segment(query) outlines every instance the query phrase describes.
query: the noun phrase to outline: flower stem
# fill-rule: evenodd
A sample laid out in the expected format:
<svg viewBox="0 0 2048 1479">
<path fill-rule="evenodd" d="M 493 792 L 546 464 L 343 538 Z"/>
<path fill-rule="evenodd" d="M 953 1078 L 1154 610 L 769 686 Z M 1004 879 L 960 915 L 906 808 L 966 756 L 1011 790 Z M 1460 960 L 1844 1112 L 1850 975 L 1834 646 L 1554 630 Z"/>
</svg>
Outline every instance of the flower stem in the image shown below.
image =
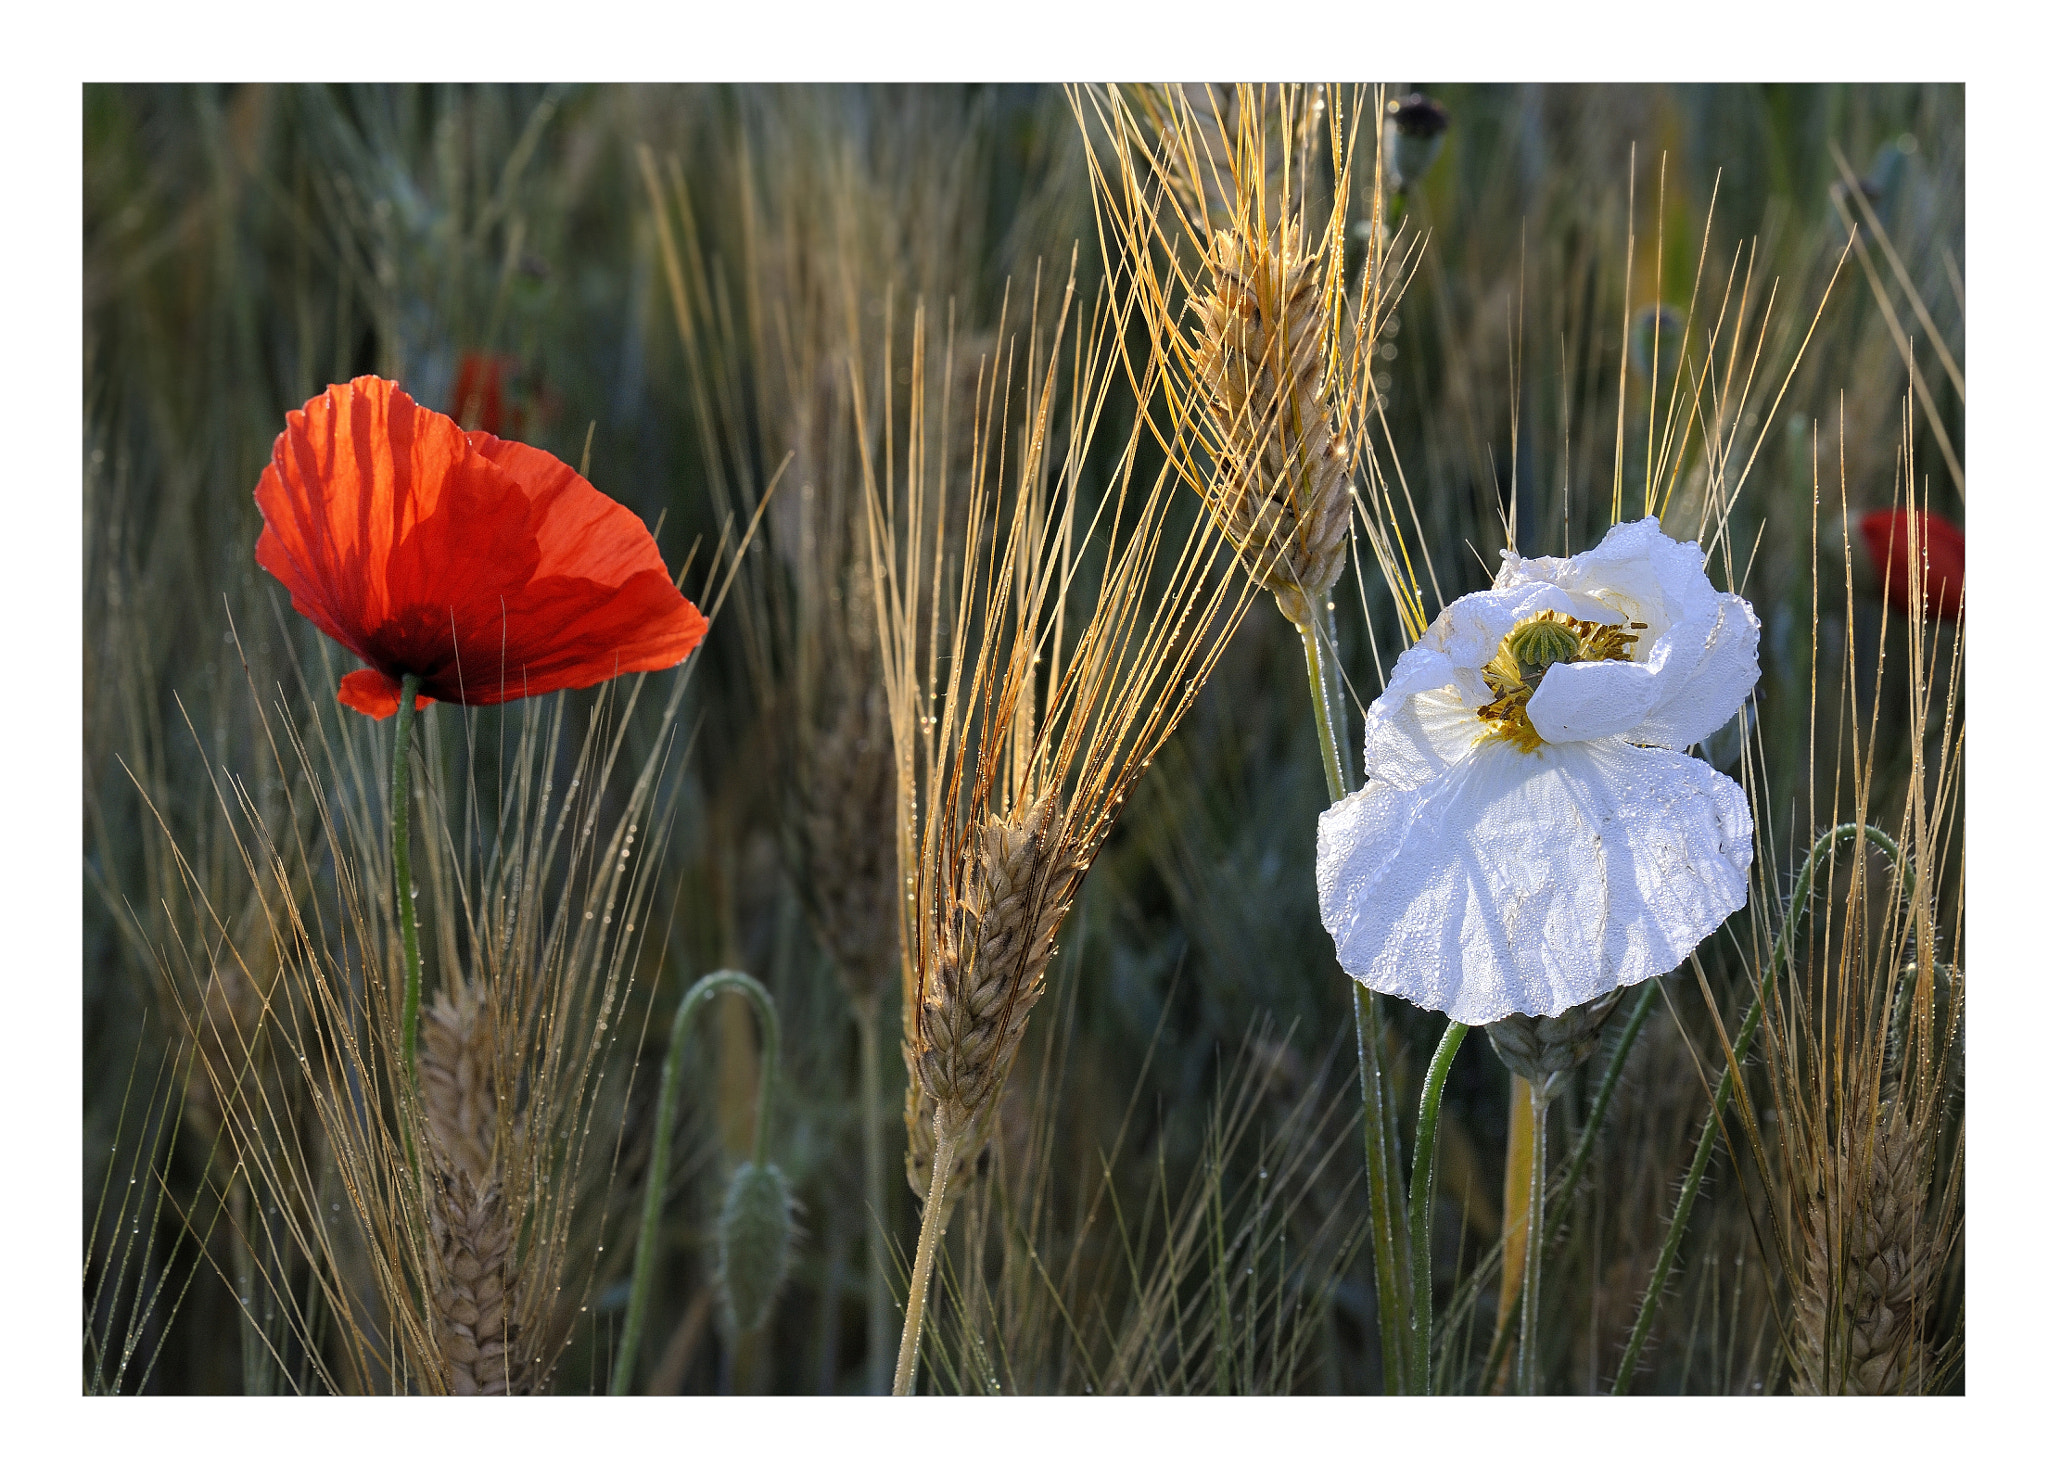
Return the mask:
<svg viewBox="0 0 2048 1479">
<path fill-rule="evenodd" d="M 1528 1229 L 1523 1268 L 1520 1335 L 1516 1364 L 1516 1388 L 1518 1395 L 1537 1396 L 1539 1383 L 1537 1342 L 1539 1325 L 1541 1269 L 1544 1251 L 1546 1135 L 1550 1089 L 1558 1075 L 1551 1075 L 1540 1085 L 1532 1081 L 1528 1085 L 1531 1116 L 1531 1154 Z"/>
<path fill-rule="evenodd" d="M 1913 868 L 1903 861 L 1897 842 L 1879 829 L 1860 822 L 1838 825 L 1816 841 L 1797 879 L 1769 968 L 1732 1047 L 1732 1062 L 1721 1071 L 1709 1111 L 1701 1126 L 1696 1149 L 1610 1393 L 1615 1396 L 1627 1394 L 1704 1176 L 1715 1147 L 1718 1128 L 1733 1091 L 1733 1073 L 1745 1058 L 1767 1004 L 1788 968 L 1793 938 L 1809 902 L 1815 869 L 1824 854 L 1831 855 L 1837 845 L 1852 836 L 1873 842 L 1904 875 L 1905 893 L 1911 897 L 1917 886 Z"/>
<path fill-rule="evenodd" d="M 1382 1024 L 1377 996 L 1354 982 L 1353 1003 L 1365 1122 L 1368 1203 L 1371 1217 L 1383 1369 L 1390 1392 L 1407 1392 L 1414 1361 L 1408 1346 L 1413 1320 L 1407 1219 L 1398 1178 L 1399 1157 L 1393 1108 L 1382 1061 Z M 1296 625 L 1303 647 L 1328 792 L 1333 804 L 1349 793 L 1349 778 L 1345 754 L 1338 741 L 1335 637 L 1311 611 L 1308 621 Z"/>
<path fill-rule="evenodd" d="M 701 1005 L 721 990 L 738 990 L 750 998 L 762 1028 L 762 1064 L 758 1086 L 753 1143 L 753 1162 L 763 1165 L 779 1055 L 779 1017 L 768 993 L 754 977 L 732 969 L 706 974 L 691 987 L 676 1010 L 659 1081 L 653 1143 L 626 1314 L 610 1388 L 611 1395 L 625 1395 L 630 1388 L 650 1296 L 671 1150 L 673 1127 L 681 1086 L 681 1053 L 691 1025 Z"/>
<path fill-rule="evenodd" d="M 954 1150 L 954 1133 L 943 1105 L 933 1112 L 934 1147 L 931 1185 L 925 1199 L 920 1233 L 908 1296 L 892 1395 L 901 1396 L 912 1394 L 920 1348 L 926 1300 L 942 1218 L 941 1212 Z"/>
<path fill-rule="evenodd" d="M 1418 1109 L 1414 1156 L 1408 1200 L 1409 1239 L 1413 1279 L 1411 1314 L 1411 1392 L 1422 1395 L 1430 1394 L 1433 1291 L 1432 1244 L 1436 1134 L 1441 1098 L 1449 1069 L 1469 1028 L 1464 1023 L 1450 1022 L 1428 1068 Z"/>
<path fill-rule="evenodd" d="M 855 1011 L 860 1060 L 860 1107 L 867 1211 L 869 1388 L 876 1395 L 888 1389 L 891 1375 L 887 1356 L 887 1335 L 892 1305 L 882 1231 L 889 1223 L 886 1204 L 887 1182 L 884 1167 L 880 1053 L 875 1003 L 870 1001 Z"/>
<path fill-rule="evenodd" d="M 421 986 L 421 966 L 410 860 L 409 794 L 409 750 L 421 678 L 407 673 L 402 680 L 395 736 L 391 803 L 392 853 L 404 963 L 404 993 L 401 1023 L 402 1047 L 407 1085 L 417 1091 L 417 1055 Z"/>
<path fill-rule="evenodd" d="M 1297 628 L 1303 644 L 1323 766 L 1332 803 L 1341 800 L 1351 789 L 1345 754 L 1338 741 L 1338 728 L 1342 707 L 1334 692 L 1336 659 L 1334 634 L 1324 630 L 1323 623 L 1311 612 L 1309 621 Z"/>
</svg>

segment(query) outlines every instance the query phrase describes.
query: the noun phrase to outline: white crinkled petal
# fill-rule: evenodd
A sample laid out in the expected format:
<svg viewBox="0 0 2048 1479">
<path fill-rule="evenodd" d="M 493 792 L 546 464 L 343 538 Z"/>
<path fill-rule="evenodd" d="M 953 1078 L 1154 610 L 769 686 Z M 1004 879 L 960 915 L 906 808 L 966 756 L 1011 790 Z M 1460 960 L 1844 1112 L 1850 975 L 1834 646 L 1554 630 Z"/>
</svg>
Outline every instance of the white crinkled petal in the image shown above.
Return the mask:
<svg viewBox="0 0 2048 1479">
<path fill-rule="evenodd" d="M 1402 785 L 1420 785 L 1462 758 L 1486 732 L 1474 711 L 1487 697 L 1474 701 L 1461 685 L 1459 671 L 1444 652 L 1418 644 L 1401 655 L 1381 696 L 1369 708 L 1365 722 L 1364 751 L 1367 774 Z"/>
<path fill-rule="evenodd" d="M 1655 517 L 1612 527 L 1597 547 L 1568 560 L 1556 583 L 1606 604 L 1646 626 L 1645 640 L 1651 642 L 1689 617 L 1710 615 L 1720 597 L 1705 573 L 1705 553 L 1697 543 L 1680 543 L 1663 534 Z"/>
<path fill-rule="evenodd" d="M 1761 626 L 1748 602 L 1736 595 L 1719 594 L 1711 615 L 1681 623 L 1656 644 L 1646 664 L 1660 673 L 1660 694 L 1641 723 L 1624 736 L 1635 743 L 1682 749 L 1700 742 L 1724 725 L 1739 709 L 1761 677 L 1758 654 Z"/>
<path fill-rule="evenodd" d="M 1603 739 L 1632 729 L 1643 722 L 1660 693 L 1659 675 L 1641 664 L 1619 661 L 1556 664 L 1549 669 L 1526 705 L 1528 720 L 1540 736 L 1549 743 L 1580 742 Z"/>
<path fill-rule="evenodd" d="M 1612 527 L 1594 549 L 1571 557 L 1517 557 L 1503 551 L 1503 564 L 1494 586 L 1499 593 L 1537 582 L 1549 584 L 1606 608 L 1624 620 L 1643 623 L 1645 647 L 1688 618 L 1710 616 L 1721 597 L 1705 574 L 1705 555 L 1698 543 L 1676 541 L 1663 534 L 1654 516 Z"/>
<path fill-rule="evenodd" d="M 1510 743 L 1482 743 L 1467 759 L 1423 786 L 1403 788 L 1375 780 L 1322 815 L 1316 874 L 1322 915 L 1345 969 L 1365 985 L 1478 1025 L 1518 1012 L 1552 1016 L 1613 989 L 1673 968 L 1745 899 L 1753 829 L 1745 797 L 1732 781 L 1690 757 L 1610 740 L 1523 753 Z"/>
</svg>

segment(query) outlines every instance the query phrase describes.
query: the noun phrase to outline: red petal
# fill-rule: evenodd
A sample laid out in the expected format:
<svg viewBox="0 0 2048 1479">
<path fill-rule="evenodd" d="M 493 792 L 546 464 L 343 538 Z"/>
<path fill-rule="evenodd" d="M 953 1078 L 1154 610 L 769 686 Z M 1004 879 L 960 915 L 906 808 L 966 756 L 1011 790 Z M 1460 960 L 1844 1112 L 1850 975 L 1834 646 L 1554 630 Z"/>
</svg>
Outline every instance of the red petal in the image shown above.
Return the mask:
<svg viewBox="0 0 2048 1479">
<path fill-rule="evenodd" d="M 256 550 L 259 563 L 289 587 L 295 608 L 370 664 L 396 694 L 399 675 L 417 673 L 428 697 L 479 705 L 676 665 L 699 644 L 707 627 L 701 614 L 676 591 L 645 524 L 548 453 L 479 433 L 465 437 L 449 418 L 419 407 L 391 382 L 365 377 L 330 390 L 290 416 L 255 493 L 267 525 Z"/>
<path fill-rule="evenodd" d="M 1961 615 L 1965 570 L 1963 531 L 1939 514 L 1878 511 L 1865 514 L 1858 523 L 1889 603 L 1899 611 L 1911 611 L 1910 564 L 1913 544 L 1917 542 L 1922 562 L 1922 594 L 1925 613 L 1952 620 Z"/>
<path fill-rule="evenodd" d="M 359 669 L 346 674 L 341 682 L 337 697 L 340 702 L 376 720 L 390 717 L 397 712 L 403 691 L 400 683 L 373 669 Z M 434 701 L 422 693 L 415 700 L 415 710 L 423 709 Z"/>
<path fill-rule="evenodd" d="M 377 632 L 412 594 L 390 590 L 391 555 L 440 504 L 451 469 L 469 458 L 461 431 L 446 417 L 421 409 L 392 382 L 364 376 L 309 402 L 290 415 L 255 492 L 267 526 L 257 546 L 257 561 L 291 590 L 294 608 L 362 658 L 390 674 L 402 654 L 380 649 Z"/>
</svg>

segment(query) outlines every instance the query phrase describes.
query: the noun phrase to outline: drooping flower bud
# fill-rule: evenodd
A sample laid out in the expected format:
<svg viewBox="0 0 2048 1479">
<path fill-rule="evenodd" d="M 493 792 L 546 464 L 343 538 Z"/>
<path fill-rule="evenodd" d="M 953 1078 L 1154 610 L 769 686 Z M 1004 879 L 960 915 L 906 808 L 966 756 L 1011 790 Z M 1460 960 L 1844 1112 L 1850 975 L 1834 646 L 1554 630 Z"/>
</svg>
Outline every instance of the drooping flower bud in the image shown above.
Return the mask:
<svg viewBox="0 0 2048 1479">
<path fill-rule="evenodd" d="M 785 1276 L 793 1218 L 787 1181 L 777 1165 L 749 1162 L 740 1165 L 730 1186 L 718 1226 L 720 1287 L 737 1330 L 744 1332 L 757 1328 L 765 1319 Z"/>
</svg>

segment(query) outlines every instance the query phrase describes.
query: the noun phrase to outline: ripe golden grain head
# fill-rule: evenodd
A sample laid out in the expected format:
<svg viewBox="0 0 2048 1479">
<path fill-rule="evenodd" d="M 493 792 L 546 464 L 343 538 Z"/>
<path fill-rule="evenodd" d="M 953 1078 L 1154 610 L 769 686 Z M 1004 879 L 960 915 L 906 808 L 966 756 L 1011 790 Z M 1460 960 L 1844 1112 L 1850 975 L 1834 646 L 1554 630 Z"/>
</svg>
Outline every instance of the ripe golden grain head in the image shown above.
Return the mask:
<svg viewBox="0 0 2048 1479">
<path fill-rule="evenodd" d="M 1168 546 L 1164 522 L 1174 482 L 1170 469 L 1149 487 L 1134 487 L 1135 428 L 1100 501 L 1083 503 L 1081 476 L 1129 311 L 1117 288 L 1081 321 L 1071 276 L 1057 315 L 1038 312 L 1023 343 L 999 334 L 1000 353 L 984 367 L 970 426 L 938 426 L 922 413 L 923 319 L 918 315 L 913 351 L 911 477 L 869 475 L 868 509 L 881 613 L 881 652 L 896 748 L 910 1176 L 925 1191 L 935 1117 L 941 1116 L 964 1164 L 978 1156 L 1051 960 L 1058 929 L 1107 830 L 1204 680 L 1244 608 L 1249 589 L 1230 577 L 1231 556 L 1205 521 L 1181 544 Z M 966 484 L 921 481 L 922 439 L 964 438 L 975 450 Z M 1061 348 L 1071 330 L 1077 339 L 1065 368 Z"/>
<path fill-rule="evenodd" d="M 1074 103 L 1111 141 L 1108 159 L 1089 151 L 1107 251 L 1130 262 L 1133 293 L 1157 347 L 1169 450 L 1251 572 L 1296 626 L 1308 624 L 1343 570 L 1354 497 L 1352 480 L 1371 383 L 1370 356 L 1380 304 L 1382 243 L 1376 233 L 1354 296 L 1347 289 L 1346 254 L 1354 156 L 1362 143 L 1371 161 L 1376 144 L 1358 130 L 1375 115 L 1357 89 L 1347 97 L 1324 87 L 1238 88 L 1225 92 L 1204 88 L 1108 89 Z"/>
</svg>

